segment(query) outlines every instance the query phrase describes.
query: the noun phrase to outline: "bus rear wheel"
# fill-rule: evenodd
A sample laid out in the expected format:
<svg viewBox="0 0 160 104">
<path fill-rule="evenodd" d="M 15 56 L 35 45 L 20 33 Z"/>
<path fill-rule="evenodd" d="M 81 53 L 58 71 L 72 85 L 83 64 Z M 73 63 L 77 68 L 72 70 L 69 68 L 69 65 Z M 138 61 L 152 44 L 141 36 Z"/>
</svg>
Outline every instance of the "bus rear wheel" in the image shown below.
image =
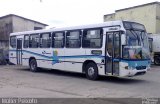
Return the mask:
<svg viewBox="0 0 160 104">
<path fill-rule="evenodd" d="M 90 80 L 97 80 L 98 78 L 98 69 L 96 64 L 92 62 L 90 64 L 89 62 L 86 66 L 86 71 L 85 69 L 86 77 Z"/>
<path fill-rule="evenodd" d="M 30 63 L 29 61 L 30 71 L 35 72 L 37 72 L 38 71 L 36 59 L 31 59 Z"/>
<path fill-rule="evenodd" d="M 160 65 L 160 57 L 156 56 L 158 57 L 154 57 L 154 64 L 156 65 Z"/>
</svg>

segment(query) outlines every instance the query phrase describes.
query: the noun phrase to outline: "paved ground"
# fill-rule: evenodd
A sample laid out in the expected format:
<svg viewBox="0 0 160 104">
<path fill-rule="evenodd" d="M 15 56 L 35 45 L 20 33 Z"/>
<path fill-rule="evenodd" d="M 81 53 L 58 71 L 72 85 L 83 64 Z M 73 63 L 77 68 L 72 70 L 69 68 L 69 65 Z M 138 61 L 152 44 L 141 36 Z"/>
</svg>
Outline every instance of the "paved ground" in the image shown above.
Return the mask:
<svg viewBox="0 0 160 104">
<path fill-rule="evenodd" d="M 122 78 L 104 77 L 100 77 L 100 80 L 96 81 L 91 81 L 87 79 L 86 79 L 84 74 L 71 73 L 52 70 L 52 71 L 43 70 L 43 71 L 37 73 L 33 73 L 28 70 L 29 69 L 25 67 L 15 66 L 0 66 L 0 97 L 30 97 L 56 98 L 91 98 L 95 97 L 112 98 L 137 98 L 152 97 L 156 98 L 160 97 L 160 66 L 153 66 L 150 71 L 146 74 L 142 76 L 138 76 L 130 78 Z"/>
</svg>

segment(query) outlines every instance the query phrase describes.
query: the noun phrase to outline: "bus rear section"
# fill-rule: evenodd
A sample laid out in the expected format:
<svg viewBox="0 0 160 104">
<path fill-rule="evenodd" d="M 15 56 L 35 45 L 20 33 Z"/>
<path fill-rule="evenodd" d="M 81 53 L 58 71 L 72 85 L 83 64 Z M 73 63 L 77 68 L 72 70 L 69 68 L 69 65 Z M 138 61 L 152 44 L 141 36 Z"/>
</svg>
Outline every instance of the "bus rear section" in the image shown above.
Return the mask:
<svg viewBox="0 0 160 104">
<path fill-rule="evenodd" d="M 9 55 L 9 60 L 12 64 L 21 65 L 22 65 L 22 54 L 23 56 L 22 51 L 22 43 L 23 39 L 22 41 L 23 37 L 24 36 L 20 36 L 18 39 L 18 36 L 10 36 L 10 40 Z"/>
</svg>

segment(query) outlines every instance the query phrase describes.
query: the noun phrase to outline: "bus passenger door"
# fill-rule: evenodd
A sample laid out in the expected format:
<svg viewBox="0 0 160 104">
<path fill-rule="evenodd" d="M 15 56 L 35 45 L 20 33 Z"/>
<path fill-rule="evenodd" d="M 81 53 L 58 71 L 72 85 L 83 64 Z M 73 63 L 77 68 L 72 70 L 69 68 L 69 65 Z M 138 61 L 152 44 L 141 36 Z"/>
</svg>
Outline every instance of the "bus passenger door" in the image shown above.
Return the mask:
<svg viewBox="0 0 160 104">
<path fill-rule="evenodd" d="M 107 33 L 106 34 L 106 38 L 107 36 L 106 43 L 106 73 L 109 75 L 113 75 L 118 76 L 119 74 L 119 69 L 120 53 L 120 45 L 121 47 L 120 42 L 120 36 L 119 32 L 109 32 Z"/>
<path fill-rule="evenodd" d="M 22 38 L 18 38 L 17 40 L 17 44 L 16 55 L 17 61 L 17 65 L 22 65 Z"/>
</svg>

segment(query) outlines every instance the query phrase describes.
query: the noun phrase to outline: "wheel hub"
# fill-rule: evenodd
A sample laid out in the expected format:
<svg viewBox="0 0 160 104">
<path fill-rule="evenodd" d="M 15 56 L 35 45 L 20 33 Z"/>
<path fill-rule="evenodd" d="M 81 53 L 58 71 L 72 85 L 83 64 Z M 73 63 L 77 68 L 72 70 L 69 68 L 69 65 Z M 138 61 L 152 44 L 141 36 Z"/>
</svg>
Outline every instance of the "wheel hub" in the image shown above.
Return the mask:
<svg viewBox="0 0 160 104">
<path fill-rule="evenodd" d="M 89 76 L 93 76 L 95 72 L 93 67 L 90 67 L 88 70 L 88 74 Z"/>
<path fill-rule="evenodd" d="M 31 69 L 34 70 L 36 65 L 33 63 L 31 65 Z"/>
</svg>

